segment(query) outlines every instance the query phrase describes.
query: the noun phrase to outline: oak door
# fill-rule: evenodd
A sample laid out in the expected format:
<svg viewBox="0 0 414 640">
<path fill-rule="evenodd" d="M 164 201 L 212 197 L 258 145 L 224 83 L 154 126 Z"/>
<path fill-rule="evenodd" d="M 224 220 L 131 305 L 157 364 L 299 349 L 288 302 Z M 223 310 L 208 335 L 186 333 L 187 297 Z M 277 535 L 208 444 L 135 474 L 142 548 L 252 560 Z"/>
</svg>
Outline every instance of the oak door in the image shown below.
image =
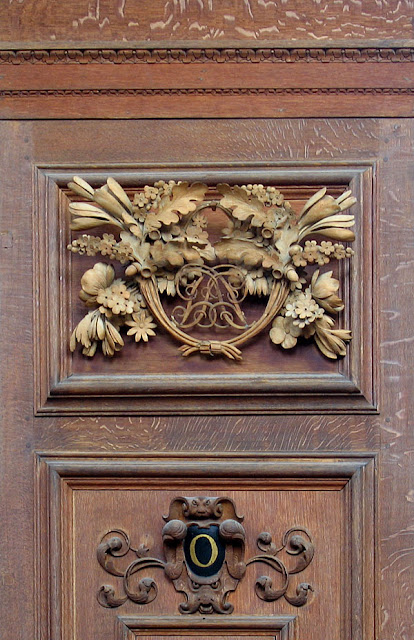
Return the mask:
<svg viewBox="0 0 414 640">
<path fill-rule="evenodd" d="M 178 51 L 127 50 L 5 52 L 2 58 L 2 187 L 1 191 L 3 446 L 3 510 L 2 596 L 5 637 L 119 640 L 175 638 L 278 638 L 356 640 L 409 638 L 412 487 L 410 476 L 411 289 L 413 141 L 411 59 L 409 50 L 370 49 L 355 62 L 347 50 L 299 49 L 287 56 L 282 49 L 227 49 L 213 55 L 208 50 L 183 48 Z M 357 199 L 349 213 L 355 216 L 353 254 L 342 260 L 323 260 L 344 252 L 350 244 L 317 236 L 318 254 L 303 264 L 304 291 L 316 270 L 339 282 L 340 308 L 334 329 L 344 338 L 345 355 L 330 359 L 311 334 L 282 342 L 268 338 L 272 320 L 240 349 L 242 360 L 227 357 L 216 325 L 198 329 L 195 352 L 183 358 L 172 301 L 161 291 L 162 313 L 138 296 L 132 325 L 113 324 L 125 344 L 109 358 L 99 347 L 93 358 L 69 347 L 72 332 L 90 310 L 103 306 L 108 324 L 113 316 L 107 295 L 129 300 L 138 294 L 116 281 L 137 258 L 116 261 L 115 236 L 104 237 L 106 251 L 79 244 L 83 232 L 100 236 L 114 232 L 107 224 L 93 230 L 70 229 L 72 203 L 88 201 L 88 186 L 96 190 L 114 177 L 130 203 L 147 204 L 144 187 L 162 180 L 205 185 L 205 221 L 214 244 L 243 226 L 235 204 L 229 204 L 233 227 L 224 232 L 229 216 L 218 207 L 225 182 L 233 197 L 242 197 L 234 185 L 260 184 L 266 194 L 282 193 L 285 208 L 296 212 L 324 186 L 333 203 L 347 190 Z M 266 311 L 268 292 L 244 299 L 243 312 L 253 325 Z M 102 290 L 118 286 L 93 306 L 89 284 L 99 270 Z M 266 266 L 236 260 L 244 276 L 259 280 Z M 288 334 L 286 307 L 274 327 Z M 68 186 L 79 175 L 84 197 Z M 174 282 L 173 262 L 167 263 L 165 279 Z M 161 322 L 156 313 L 174 316 L 173 325 Z M 159 224 L 150 242 L 162 241 Z"/>
</svg>

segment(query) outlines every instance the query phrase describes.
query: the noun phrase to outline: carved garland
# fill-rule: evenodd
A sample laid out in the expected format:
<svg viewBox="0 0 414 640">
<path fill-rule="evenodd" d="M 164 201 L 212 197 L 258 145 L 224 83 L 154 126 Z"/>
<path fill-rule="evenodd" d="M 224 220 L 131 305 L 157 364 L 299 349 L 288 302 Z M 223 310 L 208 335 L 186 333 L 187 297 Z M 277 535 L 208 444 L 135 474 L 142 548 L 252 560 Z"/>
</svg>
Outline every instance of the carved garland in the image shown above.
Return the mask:
<svg viewBox="0 0 414 640">
<path fill-rule="evenodd" d="M 106 185 L 96 190 L 81 178 L 75 177 L 68 187 L 86 201 L 69 203 L 73 230 L 78 231 L 110 225 L 118 231 L 119 237 L 106 233 L 101 236 L 82 234 L 67 246 L 72 252 L 92 256 L 101 254 L 124 265 L 124 278 L 117 278 L 113 266 L 100 262 L 85 272 L 81 280 L 80 298 L 91 310 L 75 328 L 70 343 L 72 352 L 80 342 L 83 354 L 93 357 L 100 342 L 104 355 L 112 356 L 125 345 L 120 330 L 123 326 L 136 341 L 148 342 L 158 324 L 183 345 L 179 348 L 184 357 L 196 352 L 241 360 L 241 346 L 256 336 L 271 323 L 270 339 L 285 349 L 294 347 L 299 337 L 313 338 L 324 356 L 333 359 L 346 354 L 345 343 L 352 338 L 349 330 L 335 329 L 333 317 L 345 307 L 337 294 L 339 282 L 330 271 L 315 270 L 310 278 L 304 269 L 309 265 L 325 266 L 331 260 L 351 257 L 353 251 L 341 243 L 354 241 L 354 216 L 343 213 L 357 201 L 348 190 L 335 200 L 324 188 L 311 196 L 298 216 L 276 187 L 253 184 L 240 186 L 217 185 L 219 199 L 209 198 L 207 184 L 159 181 L 136 192 L 132 202 L 122 187 L 112 178 L 108 178 Z M 220 239 L 212 245 L 207 232 L 208 221 L 203 211 L 224 211 L 229 221 Z M 267 298 L 267 304 L 260 318 L 248 323 L 241 305 L 247 296 Z M 220 341 L 216 337 L 203 339 L 190 332 L 205 330 L 230 330 L 231 337 Z M 163 295 L 180 299 L 172 314 L 168 314 L 163 305 Z M 328 240 L 310 239 L 324 235 Z"/>
<path fill-rule="evenodd" d="M 261 532 L 257 539 L 257 545 L 261 553 L 245 561 L 245 531 L 242 522 L 244 517 L 237 515 L 233 500 L 223 497 L 177 497 L 171 502 L 168 516 L 164 516 L 165 524 L 162 532 L 165 561 L 148 555 L 149 551 L 143 544 L 136 548 L 132 548 L 128 534 L 121 530 L 112 530 L 106 533 L 98 547 L 97 556 L 99 563 L 106 572 L 114 576 L 122 577 L 124 594 L 117 597 L 112 586 L 103 584 L 98 593 L 98 601 L 102 606 L 112 608 L 120 606 L 129 600 L 141 605 L 151 603 L 158 596 L 158 586 L 154 579 L 147 574 L 149 569 L 160 568 L 173 583 L 176 590 L 185 594 L 186 600 L 178 606 L 181 614 L 189 614 L 199 612 L 203 614 L 219 613 L 230 614 L 234 608 L 227 600 L 229 593 L 235 590 L 250 564 L 259 563 L 271 568 L 279 575 L 280 587 L 274 589 L 272 577 L 262 575 L 256 580 L 255 589 L 257 596 L 264 601 L 274 601 L 283 597 L 292 605 L 298 607 L 306 604 L 312 587 L 307 583 L 300 583 L 293 594 L 288 592 L 291 576 L 301 572 L 313 561 L 314 547 L 309 533 L 304 528 L 294 527 L 284 533 L 280 547 L 276 547 L 269 532 Z M 132 552 L 136 557 L 127 566 L 121 559 Z M 283 551 L 287 554 L 287 564 L 279 556 Z M 288 561 L 290 557 L 295 559 L 294 563 Z"/>
</svg>

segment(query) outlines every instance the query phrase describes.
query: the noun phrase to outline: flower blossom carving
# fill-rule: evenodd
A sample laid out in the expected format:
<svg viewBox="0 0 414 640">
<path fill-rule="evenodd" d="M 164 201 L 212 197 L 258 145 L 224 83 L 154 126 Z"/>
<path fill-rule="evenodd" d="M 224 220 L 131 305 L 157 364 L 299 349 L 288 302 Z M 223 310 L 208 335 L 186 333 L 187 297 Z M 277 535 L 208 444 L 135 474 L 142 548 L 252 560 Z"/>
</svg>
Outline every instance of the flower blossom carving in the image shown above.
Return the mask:
<svg viewBox="0 0 414 640">
<path fill-rule="evenodd" d="M 235 360 L 242 360 L 240 347 L 270 326 L 270 340 L 285 349 L 294 348 L 299 338 L 313 339 L 324 356 L 333 359 L 346 354 L 346 344 L 351 338 L 350 330 L 335 328 L 335 318 L 345 307 L 338 294 L 340 283 L 326 267 L 332 260 L 350 259 L 354 251 L 346 244 L 354 240 L 354 216 L 345 212 L 357 202 L 349 190 L 335 199 L 324 188 L 315 193 L 298 214 L 274 186 L 217 184 L 214 197 L 206 184 L 169 181 L 160 181 L 136 191 L 132 199 L 115 179 L 109 177 L 105 186 L 95 189 L 82 178 L 75 177 L 68 187 L 83 200 L 69 203 L 73 231 L 80 232 L 111 226 L 115 232 L 95 236 L 81 232 L 68 246 L 74 254 L 104 257 L 108 262 L 98 262 L 82 275 L 80 297 L 89 311 L 74 329 L 70 342 L 72 352 L 80 344 L 84 355 L 92 357 L 100 344 L 103 354 L 111 357 L 123 347 L 125 334 L 137 342 L 148 342 L 160 327 L 181 343 L 180 350 L 184 357 L 192 354 L 219 355 Z M 207 211 L 224 213 L 228 219 L 218 241 L 210 242 Z M 267 304 L 261 316 L 249 323 L 242 303 L 253 297 L 265 299 Z M 172 313 L 168 314 L 162 302 L 169 297 L 177 301 Z M 219 341 L 216 334 L 220 330 L 230 331 L 230 337 Z M 122 277 L 118 277 L 111 262 L 119 262 L 123 271 Z M 214 330 L 214 336 L 199 338 L 199 331 Z"/>
</svg>

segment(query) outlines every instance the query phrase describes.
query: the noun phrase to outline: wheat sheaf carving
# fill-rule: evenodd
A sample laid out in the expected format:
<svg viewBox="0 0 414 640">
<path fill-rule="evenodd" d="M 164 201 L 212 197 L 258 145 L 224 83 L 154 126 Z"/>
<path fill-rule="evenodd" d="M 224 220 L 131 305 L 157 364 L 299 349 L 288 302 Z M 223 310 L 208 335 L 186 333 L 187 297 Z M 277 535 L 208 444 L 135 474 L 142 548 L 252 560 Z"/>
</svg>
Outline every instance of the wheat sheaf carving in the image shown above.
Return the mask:
<svg viewBox="0 0 414 640">
<path fill-rule="evenodd" d="M 123 277 L 118 277 L 112 264 L 99 262 L 82 275 L 80 298 L 90 310 L 74 329 L 70 342 L 72 352 L 80 342 L 84 356 L 93 356 L 100 344 L 104 355 L 112 356 L 124 346 L 123 330 L 137 342 L 146 342 L 155 335 L 156 328 L 161 327 L 180 343 L 183 357 L 196 353 L 242 360 L 240 347 L 270 326 L 270 340 L 285 349 L 293 348 L 300 337 L 314 340 L 325 357 L 333 359 L 346 354 L 346 343 L 352 338 L 349 330 L 335 328 L 335 317 L 345 306 L 338 295 L 339 283 L 331 271 L 320 270 L 333 259 L 339 260 L 353 256 L 353 249 L 343 244 L 354 241 L 354 216 L 344 212 L 357 202 L 348 190 L 335 199 L 322 188 L 308 200 L 299 214 L 275 187 L 258 184 L 238 185 L 219 184 L 213 189 L 202 183 L 160 181 L 137 190 L 132 199 L 115 179 L 109 177 L 105 186 L 95 189 L 79 176 L 67 186 L 83 200 L 69 203 L 73 231 L 82 231 L 110 225 L 115 233 L 103 233 L 100 237 L 82 233 L 67 246 L 71 252 L 91 256 L 100 254 L 111 262 L 119 262 L 123 269 Z M 216 242 L 209 241 L 207 211 L 224 213 L 228 222 Z M 243 302 L 250 296 L 267 300 L 262 316 L 249 323 L 243 310 Z M 177 302 L 171 314 L 167 313 L 162 302 L 170 297 Z M 226 339 L 217 339 L 217 331 L 227 330 Z M 200 338 L 200 331 L 206 332 L 206 337 Z"/>
</svg>

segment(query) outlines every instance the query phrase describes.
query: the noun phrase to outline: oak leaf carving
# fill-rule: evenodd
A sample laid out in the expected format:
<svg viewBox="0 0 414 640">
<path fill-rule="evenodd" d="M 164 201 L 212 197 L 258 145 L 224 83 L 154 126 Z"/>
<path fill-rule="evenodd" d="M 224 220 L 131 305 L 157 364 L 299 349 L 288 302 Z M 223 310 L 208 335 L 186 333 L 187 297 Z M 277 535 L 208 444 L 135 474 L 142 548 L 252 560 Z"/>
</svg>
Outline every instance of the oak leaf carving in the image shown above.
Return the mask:
<svg viewBox="0 0 414 640">
<path fill-rule="evenodd" d="M 156 241 L 151 248 L 151 255 L 154 262 L 158 267 L 164 267 L 168 266 L 173 267 L 181 267 L 186 262 L 202 263 L 199 252 L 195 249 L 188 245 L 186 241 L 182 240 L 181 242 L 176 242 L 172 241 L 166 244 L 161 241 Z"/>
<path fill-rule="evenodd" d="M 207 189 L 206 185 L 199 183 L 194 183 L 190 185 L 186 182 L 182 182 L 174 186 L 171 195 L 164 196 L 161 201 L 156 214 L 156 217 L 159 222 L 167 226 L 179 222 L 180 217 L 196 210 L 197 204 L 203 201 Z"/>
<path fill-rule="evenodd" d="M 269 218 L 270 211 L 266 209 L 259 199 L 248 195 L 245 190 L 238 186 L 231 187 L 226 184 L 219 184 L 217 189 L 223 196 L 220 201 L 221 206 L 232 210 L 233 216 L 239 220 L 245 221 L 251 218 L 250 224 L 255 227 L 261 227 Z"/>
</svg>

